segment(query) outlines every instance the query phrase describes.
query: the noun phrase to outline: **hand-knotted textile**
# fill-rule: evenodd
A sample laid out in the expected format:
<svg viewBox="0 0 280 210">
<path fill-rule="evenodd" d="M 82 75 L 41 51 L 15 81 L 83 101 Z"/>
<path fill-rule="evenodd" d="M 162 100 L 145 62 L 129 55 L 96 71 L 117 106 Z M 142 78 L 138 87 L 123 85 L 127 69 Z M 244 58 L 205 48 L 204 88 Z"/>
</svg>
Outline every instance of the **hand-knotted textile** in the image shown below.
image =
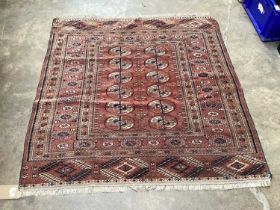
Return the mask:
<svg viewBox="0 0 280 210">
<path fill-rule="evenodd" d="M 20 187 L 73 186 L 141 186 L 173 186 L 175 190 L 181 187 L 197 189 L 225 188 L 240 187 L 269 185 L 270 173 L 251 117 L 247 108 L 241 87 L 223 43 L 217 22 L 211 18 L 186 18 L 107 20 L 66 20 L 54 19 L 48 49 L 44 63 L 25 143 L 25 147 L 20 178 Z"/>
</svg>

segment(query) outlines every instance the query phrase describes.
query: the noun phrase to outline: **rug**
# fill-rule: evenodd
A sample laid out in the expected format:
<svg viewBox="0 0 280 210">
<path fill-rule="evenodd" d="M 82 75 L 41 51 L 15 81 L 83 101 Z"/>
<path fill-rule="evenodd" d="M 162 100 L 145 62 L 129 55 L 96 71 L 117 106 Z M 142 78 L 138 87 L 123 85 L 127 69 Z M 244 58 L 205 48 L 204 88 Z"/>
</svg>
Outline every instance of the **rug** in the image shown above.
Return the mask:
<svg viewBox="0 0 280 210">
<path fill-rule="evenodd" d="M 235 73 L 221 36 L 218 24 L 213 18 L 193 17 L 175 18 L 126 19 L 104 20 L 93 19 L 77 20 L 54 19 L 50 36 L 49 45 L 44 62 L 25 142 L 20 179 L 20 190 L 36 190 L 43 193 L 52 188 L 74 191 L 95 190 L 106 191 L 119 191 L 126 189 L 224 189 L 244 187 L 266 186 L 270 184 L 271 175 L 264 156 L 257 133 L 245 101 L 241 86 Z"/>
</svg>

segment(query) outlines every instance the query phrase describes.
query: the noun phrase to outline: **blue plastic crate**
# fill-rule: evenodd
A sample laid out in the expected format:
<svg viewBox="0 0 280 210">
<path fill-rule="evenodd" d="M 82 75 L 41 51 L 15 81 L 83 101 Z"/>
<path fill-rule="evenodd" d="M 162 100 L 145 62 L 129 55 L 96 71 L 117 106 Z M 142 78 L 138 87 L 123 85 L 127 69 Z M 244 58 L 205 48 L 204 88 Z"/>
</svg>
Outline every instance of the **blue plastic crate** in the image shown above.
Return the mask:
<svg viewBox="0 0 280 210">
<path fill-rule="evenodd" d="M 243 6 L 245 9 L 252 22 L 262 41 L 276 41 L 280 40 L 280 6 L 277 5 L 274 0 L 245 0 L 243 4 Z"/>
</svg>

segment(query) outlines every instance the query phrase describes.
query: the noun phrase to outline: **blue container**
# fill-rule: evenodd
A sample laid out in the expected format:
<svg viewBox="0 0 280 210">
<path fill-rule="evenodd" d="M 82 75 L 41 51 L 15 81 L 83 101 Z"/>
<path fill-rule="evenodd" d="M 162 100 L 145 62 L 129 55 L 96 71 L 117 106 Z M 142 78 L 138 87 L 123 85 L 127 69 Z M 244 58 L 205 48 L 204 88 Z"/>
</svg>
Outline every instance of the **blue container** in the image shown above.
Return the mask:
<svg viewBox="0 0 280 210">
<path fill-rule="evenodd" d="M 273 0 L 244 0 L 246 1 L 242 4 L 245 9 L 252 22 L 262 41 L 276 41 L 280 40 L 280 6 L 276 5 L 275 1 Z"/>
</svg>

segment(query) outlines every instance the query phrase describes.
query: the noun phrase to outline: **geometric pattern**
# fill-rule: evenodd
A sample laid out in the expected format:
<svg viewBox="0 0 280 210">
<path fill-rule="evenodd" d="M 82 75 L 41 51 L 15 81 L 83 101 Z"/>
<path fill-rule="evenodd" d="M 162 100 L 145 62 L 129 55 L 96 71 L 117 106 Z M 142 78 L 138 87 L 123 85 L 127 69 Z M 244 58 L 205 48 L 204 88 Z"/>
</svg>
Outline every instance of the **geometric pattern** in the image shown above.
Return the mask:
<svg viewBox="0 0 280 210">
<path fill-rule="evenodd" d="M 44 62 L 25 142 L 25 147 L 20 178 L 20 187 L 91 183 L 140 182 L 186 180 L 254 178 L 271 177 L 254 124 L 248 110 L 240 84 L 231 63 L 221 36 L 217 22 L 211 18 L 186 18 L 109 20 L 66 20 L 54 19 L 48 49 Z"/>
</svg>

